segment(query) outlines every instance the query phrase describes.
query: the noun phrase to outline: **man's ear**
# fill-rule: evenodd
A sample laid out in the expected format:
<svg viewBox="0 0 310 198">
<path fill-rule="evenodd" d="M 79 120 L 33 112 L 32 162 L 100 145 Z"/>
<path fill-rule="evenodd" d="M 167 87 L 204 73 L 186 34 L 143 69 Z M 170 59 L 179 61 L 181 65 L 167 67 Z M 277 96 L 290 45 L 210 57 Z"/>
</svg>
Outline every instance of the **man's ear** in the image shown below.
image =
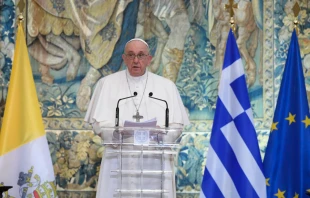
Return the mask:
<svg viewBox="0 0 310 198">
<path fill-rule="evenodd" d="M 149 55 L 148 58 L 149 64 L 150 64 L 153 57 L 151 56 L 153 55 Z"/>
</svg>

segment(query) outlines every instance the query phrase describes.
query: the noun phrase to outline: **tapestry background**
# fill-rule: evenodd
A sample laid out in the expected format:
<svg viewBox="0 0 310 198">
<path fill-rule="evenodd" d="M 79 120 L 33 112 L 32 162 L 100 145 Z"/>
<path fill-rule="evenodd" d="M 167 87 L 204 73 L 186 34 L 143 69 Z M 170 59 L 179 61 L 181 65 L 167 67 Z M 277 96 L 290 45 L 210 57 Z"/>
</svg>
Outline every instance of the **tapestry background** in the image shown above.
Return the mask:
<svg viewBox="0 0 310 198">
<path fill-rule="evenodd" d="M 42 113 L 46 129 L 60 197 L 94 197 L 101 159 L 104 149 L 101 145 L 101 140 L 83 120 L 95 83 L 102 77 L 125 68 L 120 58 L 125 44 L 131 37 L 143 37 L 149 44 L 154 58 L 148 70 L 170 79 L 176 83 L 191 120 L 191 125 L 185 129 L 180 142 L 180 151 L 176 160 L 176 176 L 178 197 L 198 197 L 206 158 L 217 96 L 217 88 L 226 40 L 230 26 L 229 16 L 223 7 L 229 0 L 103 0 L 99 1 L 83 0 L 68 1 L 62 0 L 22 0 L 18 1 L 0 0 L 0 62 L 1 76 L 0 81 L 1 89 L 0 107 L 2 116 L 3 113 L 13 56 L 16 18 L 19 13 L 23 13 L 27 43 Z M 242 56 L 246 72 L 250 99 L 254 114 L 256 129 L 262 156 L 264 154 L 287 53 L 294 20 L 292 9 L 295 1 L 279 0 L 235 0 L 239 7 L 235 11 L 235 19 L 237 26 L 236 36 L 240 52 Z M 308 92 L 310 91 L 310 51 L 308 47 L 310 40 L 310 10 L 308 0 L 299 1 L 301 9 L 299 16 L 300 28 L 299 40 Z"/>
</svg>

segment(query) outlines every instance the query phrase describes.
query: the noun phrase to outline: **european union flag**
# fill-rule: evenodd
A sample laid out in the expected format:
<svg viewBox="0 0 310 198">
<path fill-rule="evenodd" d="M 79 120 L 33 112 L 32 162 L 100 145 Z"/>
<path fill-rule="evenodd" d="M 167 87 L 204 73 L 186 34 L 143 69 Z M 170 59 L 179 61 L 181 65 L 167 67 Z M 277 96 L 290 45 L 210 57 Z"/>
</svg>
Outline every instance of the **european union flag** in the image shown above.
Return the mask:
<svg viewBox="0 0 310 198">
<path fill-rule="evenodd" d="M 253 123 L 252 112 L 248 94 L 243 66 L 238 49 L 235 38 L 231 30 L 230 30 L 227 41 L 223 67 L 221 76 L 217 103 L 208 153 L 206 166 L 202 183 L 201 188 L 200 198 L 219 198 L 223 197 L 230 198 L 236 198 L 240 197 L 245 198 L 266 198 L 266 192 L 265 180 L 262 168 L 263 165 L 261 158 L 255 129 Z"/>
<path fill-rule="evenodd" d="M 310 163 L 309 165 L 310 155 L 309 151 L 310 143 L 310 121 L 309 110 L 306 92 L 298 39 L 294 29 L 292 36 L 282 80 L 277 103 L 272 124 L 268 143 L 264 160 L 264 170 L 266 179 L 267 191 L 268 197 L 283 197 L 300 198 L 307 197 L 306 190 L 310 188 Z"/>
</svg>

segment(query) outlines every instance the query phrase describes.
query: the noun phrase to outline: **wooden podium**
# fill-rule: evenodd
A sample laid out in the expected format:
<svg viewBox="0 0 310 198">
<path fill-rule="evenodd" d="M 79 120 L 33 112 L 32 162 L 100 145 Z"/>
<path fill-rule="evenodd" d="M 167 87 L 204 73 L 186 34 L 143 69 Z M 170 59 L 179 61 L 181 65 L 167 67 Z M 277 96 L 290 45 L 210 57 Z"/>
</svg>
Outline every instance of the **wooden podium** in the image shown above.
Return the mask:
<svg viewBox="0 0 310 198">
<path fill-rule="evenodd" d="M 11 186 L 0 186 L 0 198 L 4 197 L 2 196 L 3 192 L 5 192 L 9 190 L 9 189 L 13 187 Z"/>
</svg>

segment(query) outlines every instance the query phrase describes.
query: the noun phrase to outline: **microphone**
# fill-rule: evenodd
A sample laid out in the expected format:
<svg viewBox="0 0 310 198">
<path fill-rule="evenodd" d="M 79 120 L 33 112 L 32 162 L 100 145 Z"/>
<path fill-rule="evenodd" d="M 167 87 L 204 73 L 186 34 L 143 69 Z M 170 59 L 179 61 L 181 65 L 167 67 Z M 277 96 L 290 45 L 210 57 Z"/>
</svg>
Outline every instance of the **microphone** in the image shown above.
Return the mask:
<svg viewBox="0 0 310 198">
<path fill-rule="evenodd" d="M 133 96 L 131 96 L 119 99 L 117 103 L 116 111 L 115 126 L 118 127 L 119 125 L 119 102 L 122 100 L 134 97 L 135 97 L 139 94 L 136 92 L 135 91 Z"/>
<path fill-rule="evenodd" d="M 169 127 L 169 113 L 168 102 L 167 104 L 166 100 L 161 99 L 153 97 L 152 98 L 153 94 L 154 93 L 150 92 L 149 95 L 150 98 L 165 102 L 166 104 L 165 120 L 165 126 L 166 128 Z"/>
</svg>

